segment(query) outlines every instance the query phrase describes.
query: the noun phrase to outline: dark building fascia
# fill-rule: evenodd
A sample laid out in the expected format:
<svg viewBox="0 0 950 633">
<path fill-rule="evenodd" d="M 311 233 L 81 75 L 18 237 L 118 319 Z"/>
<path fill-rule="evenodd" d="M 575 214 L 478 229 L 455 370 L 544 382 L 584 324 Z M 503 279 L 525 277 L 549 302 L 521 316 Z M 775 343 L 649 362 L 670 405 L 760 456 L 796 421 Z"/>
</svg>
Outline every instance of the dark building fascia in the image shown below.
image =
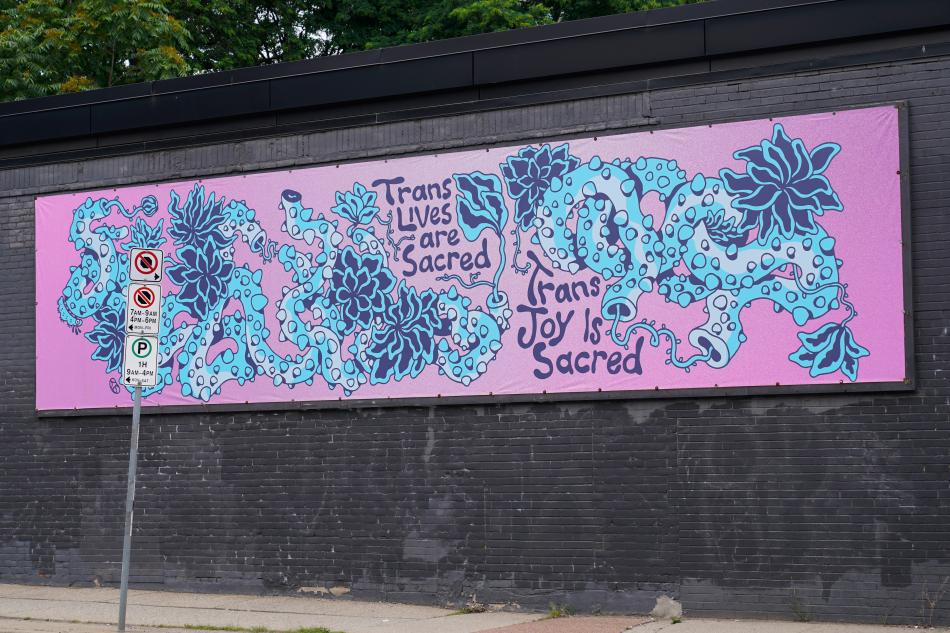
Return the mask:
<svg viewBox="0 0 950 633">
<path fill-rule="evenodd" d="M 208 142 L 484 110 L 762 74 L 926 56 L 950 52 L 950 2 L 943 0 L 717 0 L 705 3 L 399 47 L 117 87 L 107 89 L 0 104 L 0 167 L 145 151 Z"/>
</svg>

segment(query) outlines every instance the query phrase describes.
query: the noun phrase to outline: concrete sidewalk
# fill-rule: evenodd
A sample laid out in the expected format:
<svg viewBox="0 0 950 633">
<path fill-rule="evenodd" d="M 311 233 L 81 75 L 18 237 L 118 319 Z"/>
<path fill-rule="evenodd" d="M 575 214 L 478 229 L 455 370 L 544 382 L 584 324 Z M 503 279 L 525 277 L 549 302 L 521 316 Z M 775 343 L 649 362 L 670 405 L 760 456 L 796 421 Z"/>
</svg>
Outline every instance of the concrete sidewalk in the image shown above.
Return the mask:
<svg viewBox="0 0 950 633">
<path fill-rule="evenodd" d="M 542 615 L 499 612 L 457 615 L 451 610 L 432 607 L 301 596 L 278 597 L 223 594 L 205 594 L 130 590 L 127 622 L 135 632 L 148 631 L 150 626 L 163 633 L 172 633 L 174 627 L 199 626 L 236 627 L 247 630 L 258 628 L 279 631 L 321 627 L 347 633 L 472 633 L 539 619 Z M 99 633 L 116 630 L 119 591 L 112 588 L 64 588 L 0 584 L 0 633 L 51 633 L 60 631 L 72 633 Z"/>
<path fill-rule="evenodd" d="M 682 623 L 654 622 L 641 616 L 577 617 L 543 620 L 543 614 L 496 612 L 460 615 L 451 610 L 432 607 L 304 596 L 294 597 L 180 593 L 160 591 L 131 591 L 128 612 L 129 631 L 136 633 L 189 633 L 198 628 L 219 627 L 233 631 L 293 631 L 299 629 L 325 627 L 331 631 L 347 633 L 624 633 L 846 633 L 899 633 L 910 628 L 860 625 L 685 619 Z M 112 633 L 117 617 L 118 590 L 109 588 L 63 588 L 0 584 L 0 633 Z M 950 629 L 932 629 L 947 633 Z"/>
</svg>

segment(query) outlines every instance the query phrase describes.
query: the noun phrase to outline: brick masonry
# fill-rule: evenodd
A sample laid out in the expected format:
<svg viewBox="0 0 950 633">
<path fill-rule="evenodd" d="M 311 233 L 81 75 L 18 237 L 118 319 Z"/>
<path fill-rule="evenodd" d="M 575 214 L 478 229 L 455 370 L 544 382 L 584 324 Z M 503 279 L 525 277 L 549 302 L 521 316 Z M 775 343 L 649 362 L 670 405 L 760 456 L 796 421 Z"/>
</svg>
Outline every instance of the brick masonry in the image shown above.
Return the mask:
<svg viewBox="0 0 950 633">
<path fill-rule="evenodd" d="M 686 125 L 739 117 L 758 117 L 901 100 L 910 104 L 916 391 L 895 393 L 344 410 L 184 414 L 143 417 L 132 581 L 154 587 L 257 591 L 350 589 L 350 595 L 437 603 L 477 601 L 543 607 L 554 600 L 583 610 L 648 611 L 663 592 L 681 599 L 688 615 L 719 614 L 902 623 L 950 622 L 950 336 L 950 215 L 950 57 L 931 58 L 740 80 L 574 101 L 0 171 L 0 578 L 2 582 L 78 584 L 118 582 L 129 429 L 128 417 L 37 418 L 34 411 L 33 197 L 40 193 L 223 174 L 654 124 Z"/>
</svg>

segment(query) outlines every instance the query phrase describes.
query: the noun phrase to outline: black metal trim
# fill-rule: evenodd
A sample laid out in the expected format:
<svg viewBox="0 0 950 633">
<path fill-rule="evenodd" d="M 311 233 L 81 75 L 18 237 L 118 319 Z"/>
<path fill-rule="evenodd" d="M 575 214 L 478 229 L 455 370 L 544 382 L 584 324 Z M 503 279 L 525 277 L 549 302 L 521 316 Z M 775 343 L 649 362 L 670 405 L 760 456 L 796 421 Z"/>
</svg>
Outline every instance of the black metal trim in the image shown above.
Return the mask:
<svg viewBox="0 0 950 633">
<path fill-rule="evenodd" d="M 901 233 L 903 280 L 903 304 L 904 312 L 905 382 L 910 385 L 916 385 L 914 337 L 913 283 L 912 264 L 912 214 L 910 180 L 911 176 L 910 157 L 910 128 L 909 105 L 905 100 L 895 103 L 898 109 L 899 125 L 899 148 L 902 226 Z"/>
<path fill-rule="evenodd" d="M 950 26 L 950 2 L 943 0 L 785 0 L 721 0 L 709 3 L 620 15 L 528 29 L 261 67 L 0 104 L 0 146 L 16 146 L 53 139 L 65 139 L 269 113 L 331 103 L 356 103 L 411 94 L 432 94 L 461 87 L 480 88 L 503 83 L 531 82 L 545 77 L 597 73 L 617 68 L 656 68 L 662 77 L 662 67 L 678 60 L 714 60 L 717 56 L 753 53 L 769 49 L 803 47 L 823 42 L 871 38 L 894 33 L 932 30 Z"/>
<path fill-rule="evenodd" d="M 389 407 L 429 407 L 439 405 L 470 405 L 600 401 L 607 400 L 668 400 L 674 398 L 706 398 L 864 393 L 885 391 L 900 392 L 915 390 L 911 254 L 909 156 L 909 128 L 908 105 L 906 101 L 887 101 L 828 109 L 824 108 L 810 109 L 775 116 L 797 116 L 889 106 L 898 109 L 901 176 L 901 227 L 903 251 L 903 298 L 905 318 L 905 376 L 903 381 L 823 384 L 805 384 L 741 387 L 715 387 L 672 389 L 650 389 L 542 394 L 493 394 L 473 396 L 448 396 L 372 399 L 344 399 L 317 401 L 288 401 L 264 403 L 244 403 L 143 406 L 146 414 L 176 414 L 246 412 L 285 410 L 342 410 Z M 37 417 L 82 417 L 130 413 L 132 408 L 115 406 L 111 408 L 35 410 Z M 508 141 L 437 150 L 428 150 L 385 155 L 386 160 L 414 156 L 426 156 L 508 146 L 518 141 Z M 699 124 L 651 126 L 650 130 L 672 130 L 775 118 L 766 116 L 744 116 L 713 119 Z M 624 128 L 597 133 L 552 134 L 543 138 L 549 141 L 584 139 L 648 131 L 641 128 Z M 337 165 L 370 162 L 380 157 L 362 157 L 352 160 L 315 163 L 311 165 L 258 170 L 244 174 L 273 173 L 333 164 Z M 235 174 L 217 174 L 209 178 L 142 180 L 121 187 L 184 182 L 191 180 L 199 182 L 227 177 Z M 84 192 L 90 189 L 62 189 L 61 193 Z"/>
<path fill-rule="evenodd" d="M 245 412 L 328 410 L 347 410 L 371 408 L 423 408 L 435 406 L 534 404 L 565 402 L 597 402 L 609 400 L 663 400 L 669 402 L 678 399 L 806 395 L 894 392 L 914 391 L 914 385 L 901 382 L 879 382 L 875 383 L 855 383 L 742 387 L 638 390 L 634 391 L 582 392 L 548 394 L 509 394 L 468 396 L 401 398 L 260 403 L 196 405 L 149 405 L 143 399 L 143 415 L 207 414 Z M 130 414 L 132 406 L 122 407 L 117 406 L 112 408 L 49 410 L 36 411 L 37 418 L 82 417 Z"/>
<path fill-rule="evenodd" d="M 729 81 L 784 75 L 805 70 L 812 71 L 856 65 L 884 63 L 950 54 L 950 42 L 927 45 L 925 52 L 920 46 L 907 46 L 873 52 L 767 65 L 620 82 L 484 99 L 470 99 L 435 105 L 344 116 L 321 116 L 316 112 L 312 118 L 301 118 L 303 110 L 287 111 L 287 115 L 296 118 L 291 122 L 281 122 L 281 113 L 266 125 L 240 126 L 229 130 L 186 134 L 188 128 L 178 127 L 183 133 L 177 137 L 149 139 L 112 145 L 97 143 L 76 149 L 54 150 L 47 153 L 0 158 L 0 169 L 127 155 L 144 152 L 174 149 L 240 140 L 279 137 L 359 126 L 492 111 L 508 108 L 635 93 L 656 89 L 665 89 Z M 644 127 L 660 125 L 661 121 L 653 119 L 643 121 Z M 236 170 L 226 173 L 245 173 Z"/>
</svg>

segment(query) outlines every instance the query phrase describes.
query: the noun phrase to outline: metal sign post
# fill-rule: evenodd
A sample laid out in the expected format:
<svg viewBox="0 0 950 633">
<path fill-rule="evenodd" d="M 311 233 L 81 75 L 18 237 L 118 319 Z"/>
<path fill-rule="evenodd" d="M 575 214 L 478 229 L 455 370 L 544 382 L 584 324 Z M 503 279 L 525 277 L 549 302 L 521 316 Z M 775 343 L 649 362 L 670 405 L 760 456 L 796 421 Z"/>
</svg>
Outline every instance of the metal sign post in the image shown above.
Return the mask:
<svg viewBox="0 0 950 633">
<path fill-rule="evenodd" d="M 126 629 L 126 617 L 131 555 L 131 547 L 142 394 L 142 386 L 153 386 L 157 383 L 158 363 L 158 337 L 160 325 L 161 287 L 163 253 L 153 249 L 133 249 L 130 258 L 130 277 L 132 281 L 127 288 L 126 337 L 124 348 L 123 381 L 127 386 L 134 386 L 133 411 L 126 499 L 118 624 L 118 632 L 123 633 Z"/>
<path fill-rule="evenodd" d="M 138 447 L 142 390 L 140 385 L 136 385 L 134 392 L 132 427 L 125 514 L 125 527 L 124 531 L 119 610 L 118 632 L 125 632 L 129 574 L 131 551 L 131 544 L 133 521 L 133 510 L 135 490 Z"/>
</svg>

